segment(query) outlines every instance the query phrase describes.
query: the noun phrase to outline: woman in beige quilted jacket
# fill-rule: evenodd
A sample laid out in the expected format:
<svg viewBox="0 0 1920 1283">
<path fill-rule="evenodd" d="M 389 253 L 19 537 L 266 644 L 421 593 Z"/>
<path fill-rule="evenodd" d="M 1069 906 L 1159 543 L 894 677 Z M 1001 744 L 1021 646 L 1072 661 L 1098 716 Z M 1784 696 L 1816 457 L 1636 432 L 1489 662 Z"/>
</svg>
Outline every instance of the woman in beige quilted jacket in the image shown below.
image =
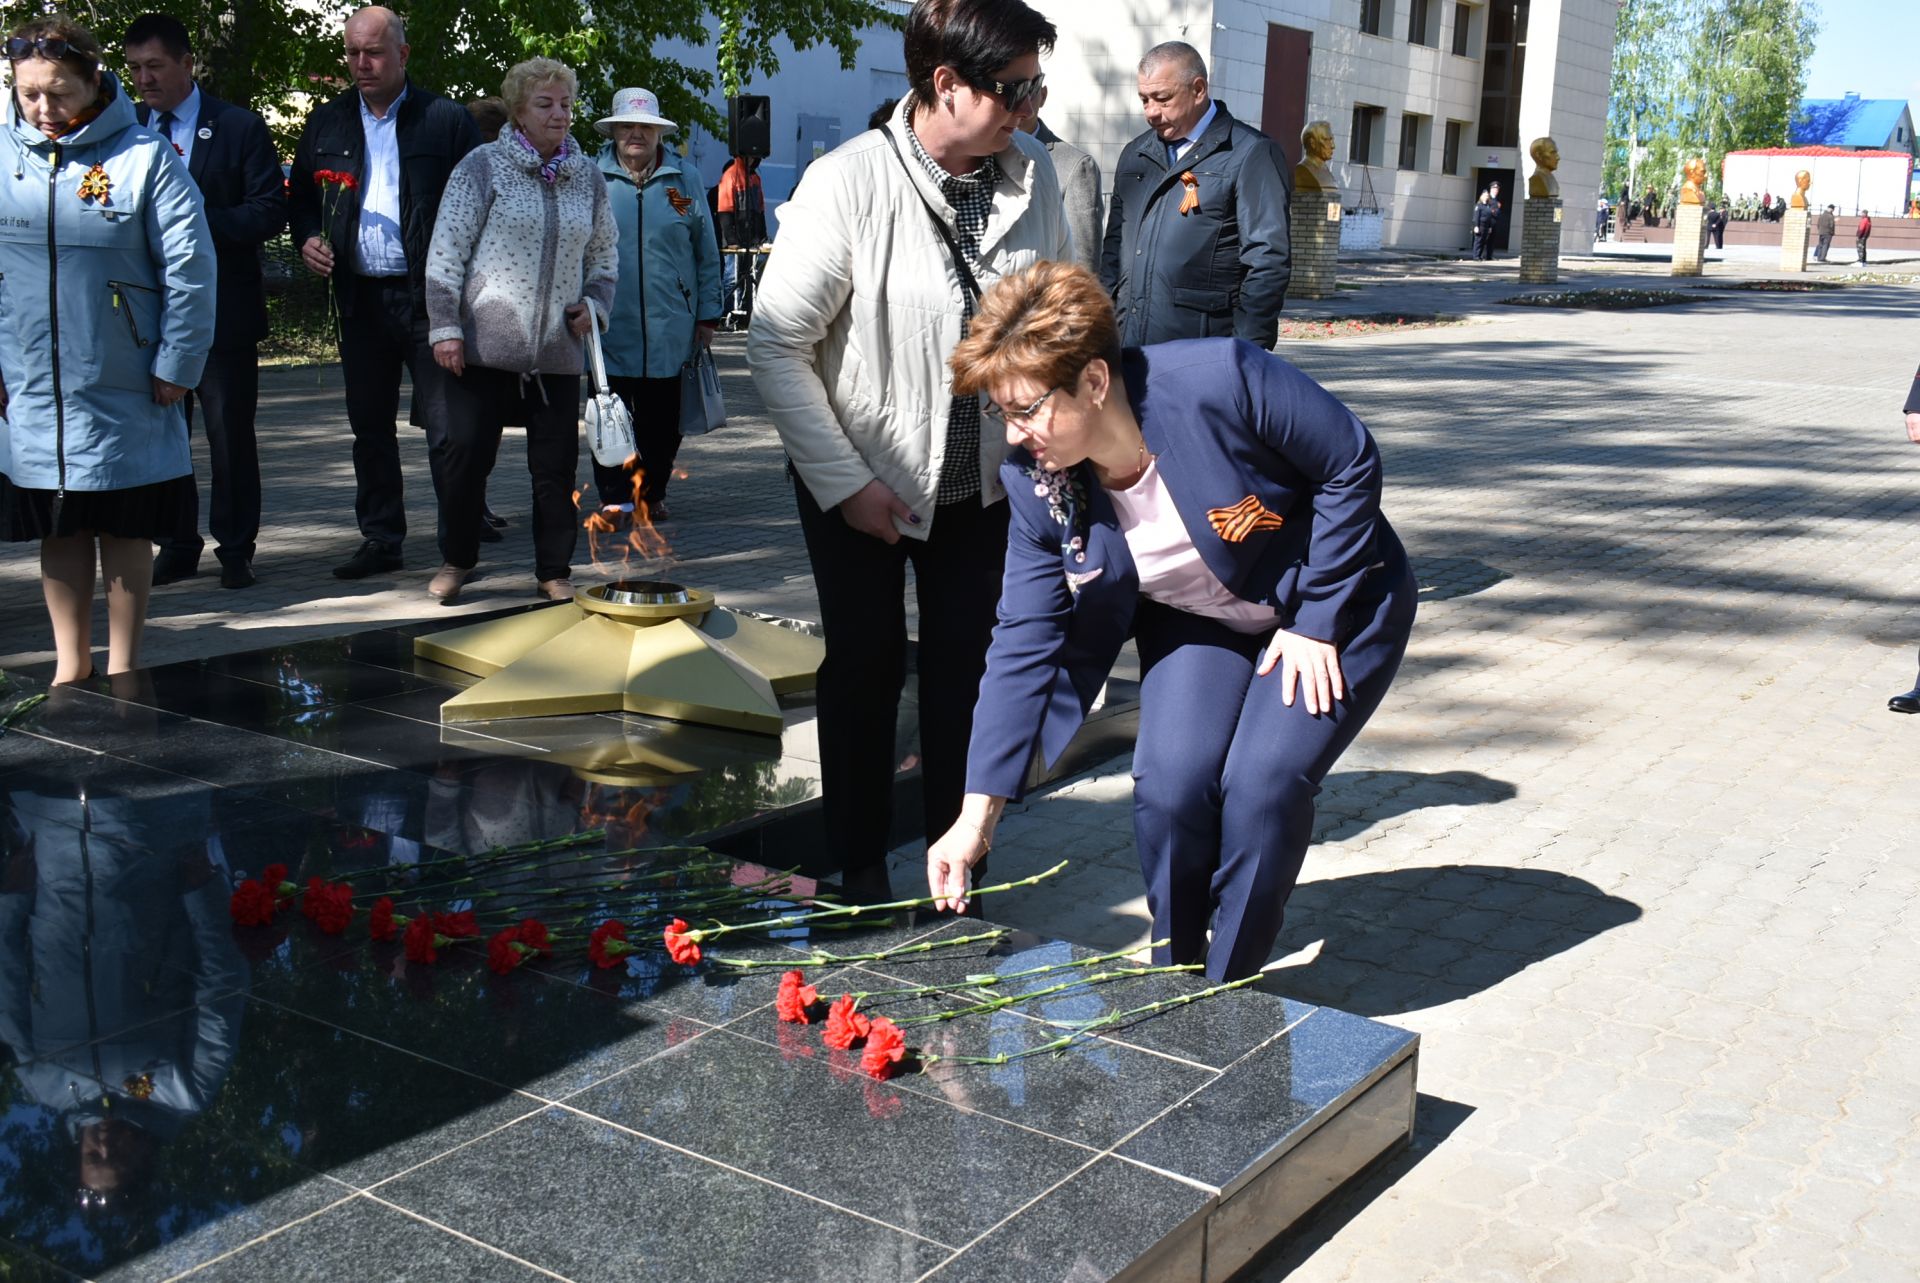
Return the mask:
<svg viewBox="0 0 1920 1283">
<path fill-rule="evenodd" d="M 618 274 L 617 235 L 605 183 L 595 162 L 579 150 L 569 135 L 578 80 L 570 67 L 539 57 L 512 67 L 501 89 L 511 120 L 494 142 L 475 149 L 454 169 L 442 198 L 426 268 L 427 304 L 435 359 L 449 374 L 447 438 L 434 458 L 443 564 L 427 591 L 447 605 L 457 600 L 476 565 L 486 486 L 505 423 L 525 423 L 532 488 L 536 595 L 555 600 L 571 598 L 570 561 L 578 535 L 573 493 L 579 453 L 578 411 L 589 298 L 608 315 Z"/>
<path fill-rule="evenodd" d="M 884 127 L 868 131 L 811 164 L 790 202 L 780 209 L 778 233 L 756 303 L 748 347 L 754 380 L 788 454 L 828 647 L 817 685 L 824 819 L 829 847 L 841 855 L 849 895 L 885 898 L 893 781 L 903 762 L 896 750 L 896 719 L 906 671 L 905 571 L 914 568 L 919 616 L 917 666 L 924 833 L 943 834 L 959 814 L 973 708 L 995 617 L 1008 520 L 997 468 L 1007 449 L 998 424 L 983 425 L 979 398 L 951 396 L 947 359 L 961 338 L 982 289 L 1043 259 L 1069 259 L 1072 249 L 1058 179 L 1042 145 L 1019 129 L 1044 84 L 1039 57 L 1054 46 L 1055 27 L 1021 0 L 918 0 L 906 20 L 905 61 L 911 88 Z"/>
</svg>

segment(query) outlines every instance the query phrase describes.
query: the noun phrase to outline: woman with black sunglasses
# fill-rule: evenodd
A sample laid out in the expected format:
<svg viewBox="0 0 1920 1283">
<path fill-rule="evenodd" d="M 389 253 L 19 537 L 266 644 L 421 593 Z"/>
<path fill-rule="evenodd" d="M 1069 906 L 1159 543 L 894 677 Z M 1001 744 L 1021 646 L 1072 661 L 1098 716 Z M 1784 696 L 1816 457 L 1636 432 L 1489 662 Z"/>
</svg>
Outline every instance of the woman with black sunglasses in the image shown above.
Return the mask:
<svg viewBox="0 0 1920 1283">
<path fill-rule="evenodd" d="M 919 607 L 918 700 L 925 833 L 942 834 L 959 814 L 973 706 L 995 617 L 1008 520 L 998 472 L 1006 447 L 997 430 L 982 431 L 979 398 L 951 395 L 946 360 L 964 334 L 982 289 L 1041 260 L 1070 258 L 1071 242 L 1057 178 L 1041 144 L 1019 130 L 1043 83 L 1039 58 L 1056 40 L 1053 24 L 1020 0 L 919 0 L 906 21 L 905 60 L 911 88 L 887 121 L 814 162 L 780 217 L 780 230 L 758 296 L 748 345 L 753 376 L 788 454 L 828 645 L 816 688 L 828 848 L 840 854 L 850 895 L 886 897 L 893 778 L 904 762 L 895 731 L 907 660 L 905 568 L 913 566 Z"/>
<path fill-rule="evenodd" d="M 102 49 L 86 29 L 62 16 L 29 20 L 5 42 L 14 81 L 0 129 L 0 161 L 13 181 L 0 186 L 0 416 L 0 538 L 40 543 L 43 588 L 57 651 L 56 682 L 78 681 L 92 674 L 91 627 L 96 563 L 105 572 L 109 623 L 108 673 L 137 668 L 151 580 L 151 539 L 174 532 L 183 508 L 195 502 L 183 398 L 200 380 L 213 332 L 215 256 L 200 194 L 168 142 L 139 124 L 117 78 L 102 69 Z"/>
</svg>

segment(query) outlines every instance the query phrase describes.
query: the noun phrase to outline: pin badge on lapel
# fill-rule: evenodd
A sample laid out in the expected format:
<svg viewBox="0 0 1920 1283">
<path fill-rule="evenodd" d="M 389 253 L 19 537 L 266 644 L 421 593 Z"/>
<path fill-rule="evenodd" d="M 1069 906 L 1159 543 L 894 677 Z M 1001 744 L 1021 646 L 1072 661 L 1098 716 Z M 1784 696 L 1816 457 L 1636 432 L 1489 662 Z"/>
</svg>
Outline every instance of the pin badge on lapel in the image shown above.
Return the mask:
<svg viewBox="0 0 1920 1283">
<path fill-rule="evenodd" d="M 213 137 L 213 132 L 209 126 L 201 125 L 196 132 L 196 138 L 200 140 L 209 140 Z"/>
<path fill-rule="evenodd" d="M 1263 507 L 1252 494 L 1232 506 L 1212 509 L 1207 514 L 1209 522 L 1223 540 L 1232 543 L 1242 542 L 1256 531 L 1280 529 L 1285 521 L 1282 517 Z"/>
</svg>

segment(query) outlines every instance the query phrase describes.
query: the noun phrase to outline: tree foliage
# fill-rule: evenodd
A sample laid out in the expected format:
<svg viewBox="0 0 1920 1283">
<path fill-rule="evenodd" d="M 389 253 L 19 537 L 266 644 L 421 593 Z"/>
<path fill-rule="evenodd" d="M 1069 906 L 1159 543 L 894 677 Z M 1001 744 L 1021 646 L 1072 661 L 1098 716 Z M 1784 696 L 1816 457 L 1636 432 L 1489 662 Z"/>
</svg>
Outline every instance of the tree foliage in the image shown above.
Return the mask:
<svg viewBox="0 0 1920 1283">
<path fill-rule="evenodd" d="M 1674 185 L 1686 158 L 1702 157 L 1715 184 L 1727 151 L 1786 145 L 1792 114 L 1805 88 L 1806 70 L 1819 29 L 1817 8 L 1808 0 L 1625 0 L 1618 14 L 1604 180 L 1606 191 L 1632 181 L 1636 193 L 1651 184 L 1664 192 Z"/>
<path fill-rule="evenodd" d="M 579 136 L 593 139 L 590 123 L 620 86 L 641 85 L 656 91 L 669 118 L 720 132 L 724 119 L 708 100 L 717 88 L 733 94 L 754 78 L 778 71 L 781 41 L 799 50 L 829 44 L 847 70 L 853 68 L 862 32 L 876 26 L 900 26 L 900 19 L 878 0 L 655 0 L 643 5 L 598 6 L 591 0 L 413 0 L 396 6 L 407 23 L 411 50 L 409 70 L 417 83 L 461 100 L 497 93 L 506 68 L 530 56 L 552 56 L 574 67 L 580 78 Z M 124 29 L 140 14 L 157 10 L 173 13 L 194 33 L 200 81 L 210 93 L 261 112 L 273 124 L 284 154 L 289 154 L 312 96 L 344 88 L 341 24 L 357 5 L 331 0 L 294 4 L 265 0 L 74 0 L 67 9 L 116 53 Z M 30 2 L 0 3 L 0 18 L 10 28 L 48 7 Z M 714 54 L 683 62 L 655 51 L 672 41 Z"/>
</svg>

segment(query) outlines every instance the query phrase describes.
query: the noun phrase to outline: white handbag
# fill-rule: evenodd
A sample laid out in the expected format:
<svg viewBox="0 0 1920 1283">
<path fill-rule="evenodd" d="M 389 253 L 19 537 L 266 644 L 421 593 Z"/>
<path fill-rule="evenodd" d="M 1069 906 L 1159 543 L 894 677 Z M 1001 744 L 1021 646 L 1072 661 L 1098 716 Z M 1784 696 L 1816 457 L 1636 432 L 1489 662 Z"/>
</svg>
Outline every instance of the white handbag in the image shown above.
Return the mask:
<svg viewBox="0 0 1920 1283">
<path fill-rule="evenodd" d="M 584 418 L 590 449 L 595 461 L 604 467 L 620 468 L 638 453 L 631 415 L 625 403 L 610 390 L 606 373 L 600 333 L 600 312 L 594 300 L 586 299 L 590 324 L 585 340 L 589 366 L 590 394 L 585 407 Z"/>
</svg>

